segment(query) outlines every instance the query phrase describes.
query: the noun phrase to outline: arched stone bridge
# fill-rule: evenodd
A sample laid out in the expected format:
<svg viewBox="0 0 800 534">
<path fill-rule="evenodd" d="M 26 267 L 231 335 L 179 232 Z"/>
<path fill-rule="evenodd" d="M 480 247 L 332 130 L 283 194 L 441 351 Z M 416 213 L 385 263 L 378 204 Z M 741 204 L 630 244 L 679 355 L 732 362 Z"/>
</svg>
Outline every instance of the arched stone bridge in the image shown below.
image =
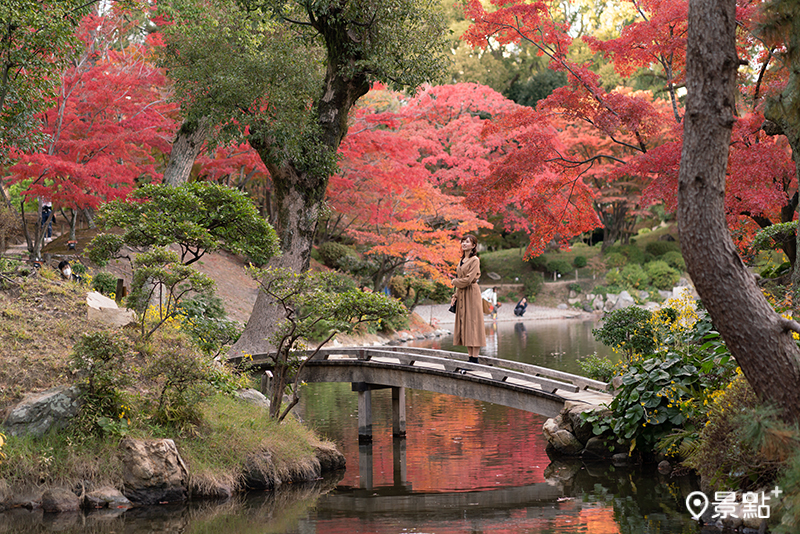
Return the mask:
<svg viewBox="0 0 800 534">
<path fill-rule="evenodd" d="M 367 441 L 371 440 L 371 390 L 391 387 L 393 403 L 393 431 L 395 435 L 405 435 L 405 401 L 404 388 L 418 389 L 480 400 L 511 407 L 554 418 L 568 400 L 596 405 L 612 401 L 607 384 L 579 376 L 543 367 L 501 359 L 479 356 L 479 363 L 470 363 L 466 354 L 462 353 L 412 347 L 383 347 L 336 347 L 322 349 L 307 360 L 301 372 L 301 380 L 308 382 L 350 382 L 359 394 L 359 439 Z M 265 372 L 261 389 L 267 390 L 272 365 L 267 354 L 257 354 L 253 356 L 253 370 Z"/>
</svg>

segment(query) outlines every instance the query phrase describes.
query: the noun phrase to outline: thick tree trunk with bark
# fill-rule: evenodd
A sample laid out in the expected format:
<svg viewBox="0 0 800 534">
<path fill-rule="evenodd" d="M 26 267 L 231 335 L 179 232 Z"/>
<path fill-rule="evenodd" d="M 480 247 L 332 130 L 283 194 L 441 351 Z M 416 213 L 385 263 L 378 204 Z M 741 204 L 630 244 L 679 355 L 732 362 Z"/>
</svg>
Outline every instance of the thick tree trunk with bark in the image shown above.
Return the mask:
<svg viewBox="0 0 800 534">
<path fill-rule="evenodd" d="M 734 92 L 736 71 L 739 63 L 735 52 L 735 0 L 690 0 L 687 54 L 687 108 L 684 125 L 684 139 L 679 179 L 678 218 L 682 249 L 693 282 L 714 323 L 753 388 L 760 398 L 781 408 L 786 419 L 800 421 L 800 352 L 788 329 L 791 325 L 772 309 L 757 286 L 754 277 L 740 259 L 726 226 L 724 207 L 725 179 L 735 102 Z"/>
<path fill-rule="evenodd" d="M 789 143 L 796 165 L 796 177 L 800 184 L 800 163 L 798 159 L 800 155 L 800 108 L 800 80 L 798 80 L 800 73 L 791 72 L 785 89 L 777 98 L 767 99 L 764 108 L 764 115 L 767 120 L 763 128 L 768 135 L 785 135 Z M 793 261 L 792 282 L 796 296 L 800 291 L 800 262 Z M 796 231 L 795 250 L 800 249 L 800 231 Z"/>
<path fill-rule="evenodd" d="M 277 216 L 276 230 L 281 240 L 282 255 L 271 263 L 277 266 L 289 268 L 298 272 L 308 270 L 317 223 L 322 210 L 329 178 L 304 170 L 302 163 L 291 160 L 282 160 L 280 164 L 276 164 L 276 150 L 268 137 L 254 135 L 250 142 L 267 166 L 274 184 Z M 329 57 L 324 90 L 316 106 L 316 114 L 320 132 L 318 142 L 308 148 L 309 152 L 322 149 L 336 152 L 347 130 L 347 118 L 350 110 L 357 100 L 369 91 L 369 85 L 365 73 L 359 72 L 349 77 L 342 75 L 344 63 L 357 59 L 345 57 L 339 47 L 328 45 Z M 283 311 L 263 293 L 259 292 L 250 318 L 240 338 L 230 351 L 231 356 L 262 353 L 272 350 L 268 340 L 274 331 L 274 325 L 281 320 Z"/>
<path fill-rule="evenodd" d="M 187 182 L 196 159 L 200 152 L 209 132 L 209 125 L 207 119 L 201 119 L 197 121 L 184 121 L 179 130 L 173 143 L 169 161 L 165 170 L 163 182 L 167 185 L 174 187 Z"/>
</svg>

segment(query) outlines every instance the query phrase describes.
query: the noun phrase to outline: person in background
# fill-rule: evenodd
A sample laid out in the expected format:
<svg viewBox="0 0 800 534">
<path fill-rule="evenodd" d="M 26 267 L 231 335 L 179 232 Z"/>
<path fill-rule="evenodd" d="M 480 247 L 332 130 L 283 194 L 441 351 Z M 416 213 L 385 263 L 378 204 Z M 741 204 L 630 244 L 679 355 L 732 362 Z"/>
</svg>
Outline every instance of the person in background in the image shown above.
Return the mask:
<svg viewBox="0 0 800 534">
<path fill-rule="evenodd" d="M 460 245 L 462 252 L 462 257 L 457 267 L 456 277 L 451 279 L 455 289 L 453 299 L 456 305 L 453 344 L 467 347 L 470 362 L 477 363 L 477 357 L 481 348 L 486 344 L 481 293 L 480 288 L 477 282 L 480 277 L 480 261 L 477 255 L 477 239 L 474 235 L 468 234 L 462 238 Z"/>
<path fill-rule="evenodd" d="M 497 317 L 497 311 L 501 304 L 497 302 L 497 287 L 493 287 L 486 290 L 482 292 L 482 298 L 486 300 L 490 303 L 491 307 L 491 316 L 495 321 Z"/>
<path fill-rule="evenodd" d="M 523 316 L 526 310 L 527 306 L 527 301 L 526 297 L 523 297 L 516 305 L 514 309 L 514 315 L 519 317 Z"/>
<path fill-rule="evenodd" d="M 52 238 L 52 221 L 51 217 L 52 211 L 52 202 L 44 199 L 40 199 L 41 205 L 41 226 L 44 231 L 45 235 L 45 242 L 49 242 Z"/>
<path fill-rule="evenodd" d="M 57 265 L 63 279 L 67 280 L 76 281 L 80 281 L 81 279 L 78 275 L 74 274 L 68 261 L 63 260 Z"/>
</svg>

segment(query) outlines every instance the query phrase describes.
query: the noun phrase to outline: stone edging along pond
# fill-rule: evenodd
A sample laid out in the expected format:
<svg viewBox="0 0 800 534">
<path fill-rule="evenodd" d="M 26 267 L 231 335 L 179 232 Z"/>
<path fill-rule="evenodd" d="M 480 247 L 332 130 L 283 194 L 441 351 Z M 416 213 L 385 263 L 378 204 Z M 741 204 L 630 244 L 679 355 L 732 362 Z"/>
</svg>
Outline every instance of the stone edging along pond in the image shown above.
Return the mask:
<svg viewBox="0 0 800 534">
<path fill-rule="evenodd" d="M 77 481 L 50 487 L 42 487 L 37 480 L 23 481 L 24 487 L 12 487 L 4 480 L 0 479 L 0 512 L 16 508 L 42 509 L 46 512 L 72 512 L 82 509 L 111 508 L 115 509 L 158 504 L 183 502 L 192 497 L 225 499 L 240 491 L 253 490 L 273 490 L 288 482 L 293 484 L 318 480 L 324 474 L 345 468 L 345 457 L 332 443 L 318 442 L 309 443 L 310 452 L 291 459 L 274 457 L 272 452 L 264 448 L 247 452 L 240 472 L 228 477 L 239 481 L 234 485 L 221 481 L 200 480 L 192 476 L 173 439 L 135 439 L 127 437 L 120 441 L 118 451 L 121 467 L 121 483 L 94 486 L 91 482 Z M 44 392 L 29 395 L 11 411 L 4 424 L 4 432 L 11 435 L 29 434 L 40 437 L 52 429 L 63 428 L 76 413 L 78 399 L 76 387 L 61 386 Z M 243 402 L 267 402 L 256 390 L 241 390 L 236 396 Z"/>
</svg>

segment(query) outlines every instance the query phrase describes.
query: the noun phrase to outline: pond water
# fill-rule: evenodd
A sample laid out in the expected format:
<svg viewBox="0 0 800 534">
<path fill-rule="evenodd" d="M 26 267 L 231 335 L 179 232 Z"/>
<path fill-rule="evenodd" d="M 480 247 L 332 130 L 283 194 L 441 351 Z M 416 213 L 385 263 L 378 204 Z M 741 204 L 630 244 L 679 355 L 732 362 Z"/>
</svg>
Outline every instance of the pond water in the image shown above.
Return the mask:
<svg viewBox="0 0 800 534">
<path fill-rule="evenodd" d="M 535 414 L 473 400 L 416 390 L 406 390 L 407 438 L 398 440 L 391 436 L 391 390 L 373 391 L 373 443 L 359 446 L 357 435 L 357 397 L 348 384 L 308 384 L 297 414 L 338 445 L 347 458 L 347 471 L 313 485 L 289 488 L 285 491 L 253 494 L 221 504 L 208 502 L 115 514 L 48 518 L 40 513 L 18 511 L 15 516 L 0 514 L 0 533 L 9 532 L 233 532 L 308 534 L 369 533 L 505 534 L 530 533 L 586 534 L 699 533 L 699 528 L 685 509 L 685 496 L 697 488 L 693 479 L 663 476 L 650 467 L 615 468 L 607 464 L 553 461 L 546 454 L 541 428 L 544 418 Z M 488 325 L 486 354 L 578 373 L 577 357 L 606 350 L 591 338 L 592 321 L 552 321 Z M 450 337 L 414 343 L 418 345 L 452 350 Z"/>
</svg>

